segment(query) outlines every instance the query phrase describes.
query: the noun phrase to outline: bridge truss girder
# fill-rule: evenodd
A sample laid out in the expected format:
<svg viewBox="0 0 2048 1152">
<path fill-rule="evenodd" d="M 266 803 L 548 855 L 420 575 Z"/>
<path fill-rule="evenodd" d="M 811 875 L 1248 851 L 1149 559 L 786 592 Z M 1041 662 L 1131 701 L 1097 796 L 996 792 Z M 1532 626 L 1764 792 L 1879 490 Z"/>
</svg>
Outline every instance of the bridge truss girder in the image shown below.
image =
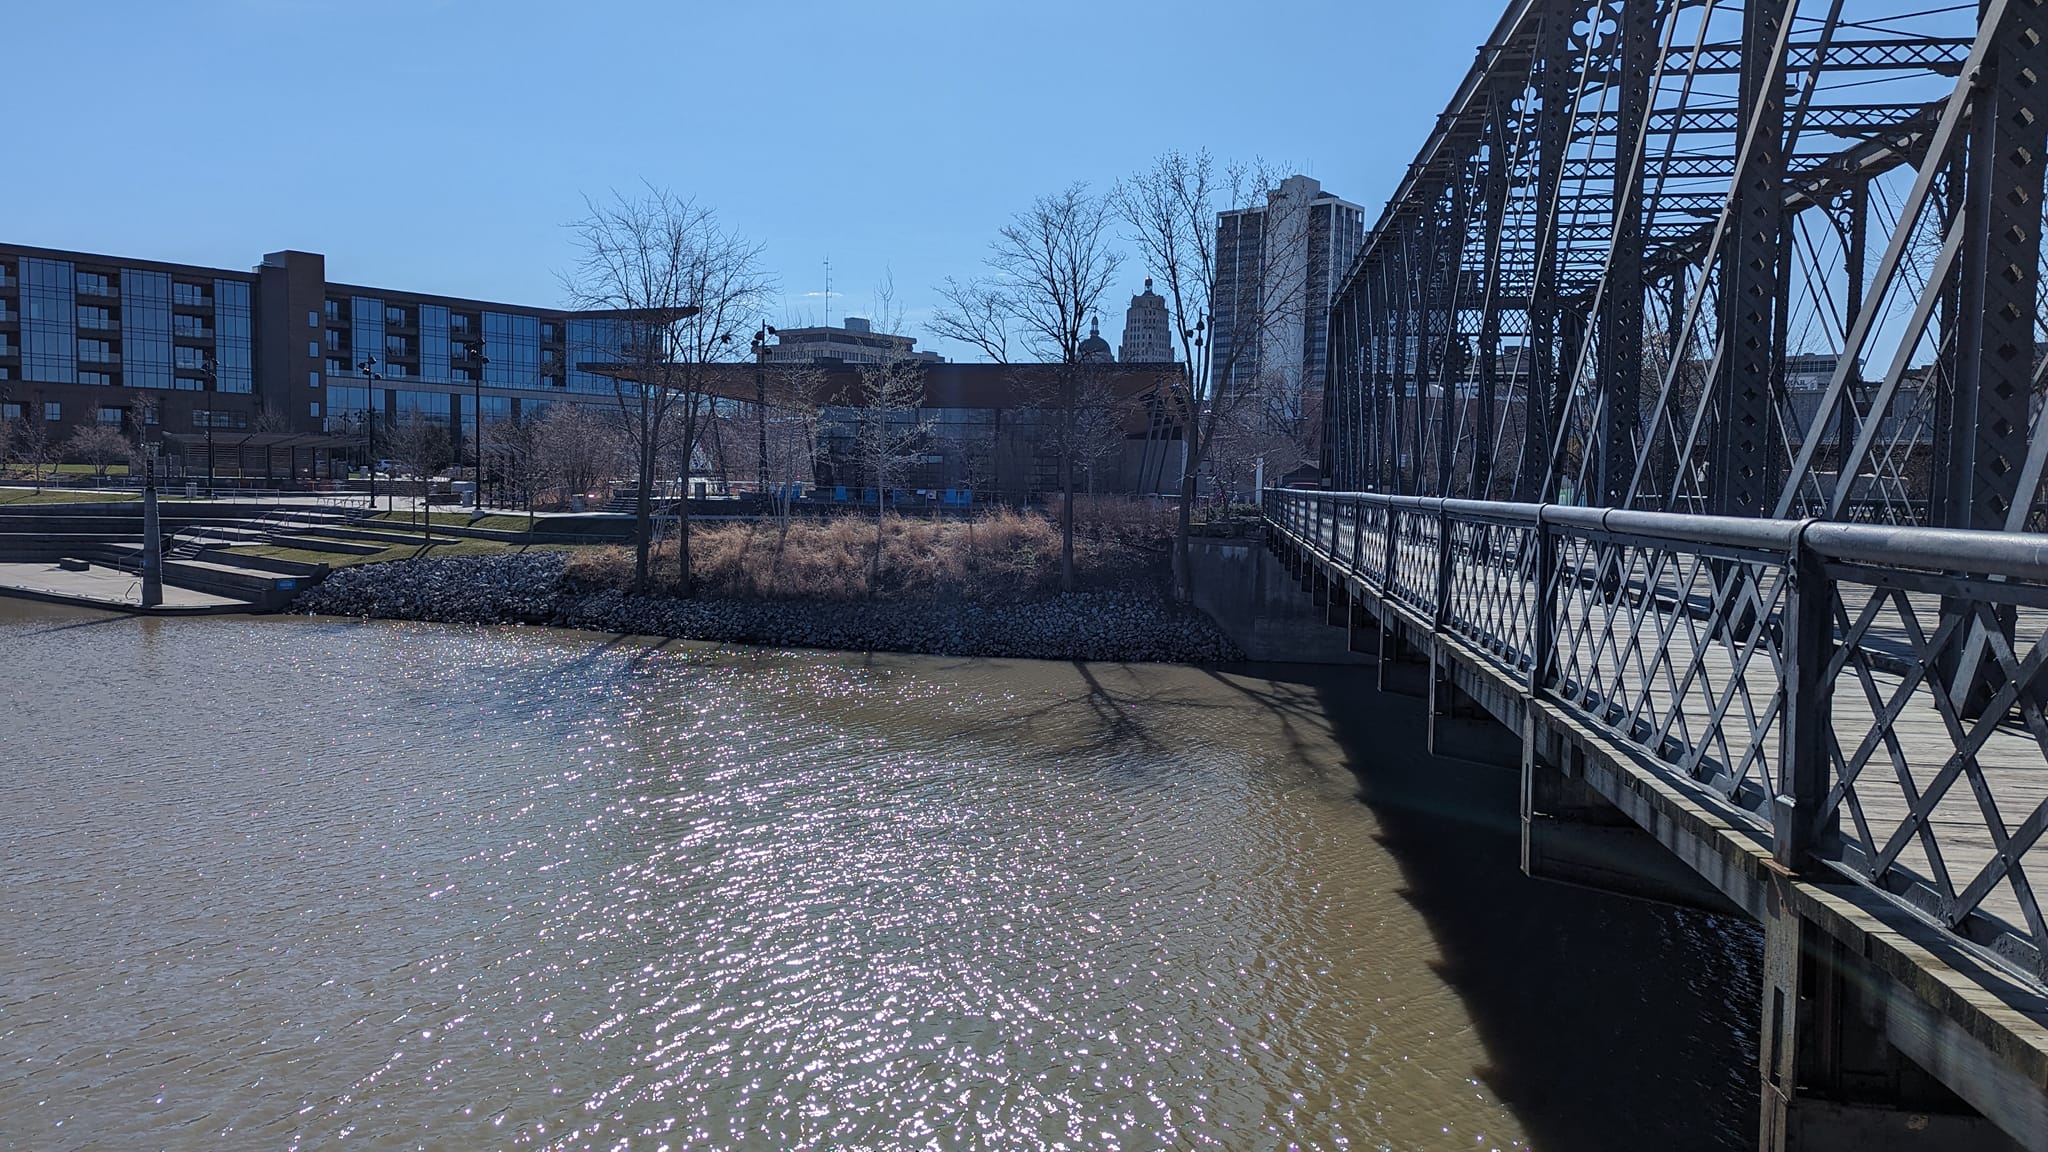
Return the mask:
<svg viewBox="0 0 2048 1152">
<path fill-rule="evenodd" d="M 2042 425 L 2042 159 L 2048 147 L 2042 0 L 1989 0 L 1977 11 L 1870 0 L 1514 0 L 1457 90 L 1332 300 L 1324 435 L 1326 472 L 1337 487 L 1489 499 L 1551 500 L 1746 515 L 1809 515 L 1957 526 L 2042 528 L 2048 444 Z"/>
</svg>

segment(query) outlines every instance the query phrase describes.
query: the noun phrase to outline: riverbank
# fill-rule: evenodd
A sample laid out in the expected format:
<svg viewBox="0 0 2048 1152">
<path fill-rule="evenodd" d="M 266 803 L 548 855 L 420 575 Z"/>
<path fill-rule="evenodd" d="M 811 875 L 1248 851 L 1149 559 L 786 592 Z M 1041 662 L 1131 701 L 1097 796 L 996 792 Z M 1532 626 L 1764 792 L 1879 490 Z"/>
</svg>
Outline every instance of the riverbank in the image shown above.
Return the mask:
<svg viewBox="0 0 2048 1152">
<path fill-rule="evenodd" d="M 1148 588 L 1082 591 L 1009 602 L 974 601 L 929 594 L 909 594 L 864 600 L 703 596 L 685 600 L 665 595 L 634 595 L 574 577 L 565 553 L 536 551 L 509 555 L 399 561 L 339 570 L 301 595 L 293 610 L 310 614 L 474 624 L 538 624 L 607 632 L 758 645 L 959 656 L 1201 664 L 1242 659 L 1242 655 L 1204 614 L 1170 602 Z"/>
</svg>

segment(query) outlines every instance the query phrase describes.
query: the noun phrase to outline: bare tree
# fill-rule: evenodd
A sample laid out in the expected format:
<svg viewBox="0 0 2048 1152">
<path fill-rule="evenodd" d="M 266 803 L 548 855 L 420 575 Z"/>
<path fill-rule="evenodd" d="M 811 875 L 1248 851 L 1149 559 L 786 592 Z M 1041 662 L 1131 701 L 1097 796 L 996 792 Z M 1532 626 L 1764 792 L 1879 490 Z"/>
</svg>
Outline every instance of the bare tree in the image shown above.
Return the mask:
<svg viewBox="0 0 2048 1152">
<path fill-rule="evenodd" d="M 957 341 L 975 348 L 991 363 L 1009 364 L 1010 325 L 1016 309 L 1007 285 L 979 277 L 963 282 L 949 276 L 938 292 L 943 303 L 930 322 L 931 333 L 935 336 Z"/>
<path fill-rule="evenodd" d="M 922 414 L 925 386 L 925 364 L 910 355 L 907 346 L 892 342 L 876 362 L 859 365 L 861 405 L 855 447 L 863 469 L 876 488 L 875 532 L 868 583 L 872 590 L 878 582 L 886 516 L 891 488 L 904 481 L 924 454 L 931 421 Z M 893 289 L 886 283 L 877 290 L 876 320 L 885 331 L 899 331 L 901 318 L 893 309 Z"/>
<path fill-rule="evenodd" d="M 529 513 L 529 532 L 533 525 L 533 509 L 538 419 L 514 419 L 501 420 L 495 424 L 484 452 L 490 471 L 500 479 L 500 504 L 523 502 Z"/>
<path fill-rule="evenodd" d="M 652 490 L 663 458 L 692 461 L 711 411 L 710 365 L 746 354 L 747 346 L 739 337 L 765 300 L 771 284 L 759 269 L 760 248 L 721 227 L 710 209 L 651 185 L 639 199 L 616 194 L 608 201 L 586 200 L 587 217 L 573 226 L 583 253 L 566 286 L 578 308 L 614 311 L 617 346 L 597 350 L 601 359 L 616 359 L 621 365 L 612 379 L 619 416 L 633 446 L 637 480 L 635 589 L 647 589 L 653 532 Z M 679 503 L 679 591 L 690 593 L 690 534 L 688 498 Z"/>
<path fill-rule="evenodd" d="M 49 462 L 52 452 L 49 423 L 37 412 L 22 420 L 15 436 L 19 457 L 31 466 L 33 483 L 37 491 L 41 491 L 43 480 L 43 467 Z"/>
<path fill-rule="evenodd" d="M 622 453 L 622 439 L 616 422 L 589 406 L 560 402 L 551 406 L 541 417 L 529 423 L 533 457 L 531 469 L 537 483 L 554 489 L 559 503 L 567 504 L 572 497 L 587 494 L 620 469 Z"/>
<path fill-rule="evenodd" d="M 292 431 L 292 421 L 282 408 L 273 403 L 265 402 L 251 422 L 250 429 L 255 432 L 264 433 L 280 433 Z"/>
<path fill-rule="evenodd" d="M 1163 287 L 1169 315 L 1187 371 L 1175 384 L 1168 408 L 1183 428 L 1185 451 L 1181 504 L 1174 548 L 1175 592 L 1184 600 L 1192 595 L 1189 541 L 1200 473 L 1213 441 L 1228 417 L 1245 404 L 1251 390 L 1229 387 L 1241 364 L 1249 364 L 1268 340 L 1290 323 L 1299 324 L 1310 305 L 1305 262 L 1267 262 L 1276 281 L 1255 286 L 1231 299 L 1231 338 L 1226 351 L 1217 356 L 1210 341 L 1221 274 L 1217 241 L 1219 212 L 1264 207 L 1277 181 L 1259 169 L 1236 165 L 1219 166 L 1209 153 L 1169 151 L 1157 158 L 1150 168 L 1121 182 L 1111 197 L 1147 270 Z M 1266 222 L 1263 238 L 1270 249 L 1301 238 L 1307 227 L 1307 213 L 1297 211 Z"/>
<path fill-rule="evenodd" d="M 1065 449 L 1072 453 L 1076 469 L 1083 473 L 1088 494 L 1097 495 L 1103 486 L 1101 472 L 1121 466 L 1121 453 L 1125 440 L 1125 423 L 1135 410 L 1135 398 L 1120 393 L 1116 388 L 1114 375 L 1097 363 L 1084 362 L 1075 369 L 1076 380 L 1072 395 L 1073 417 L 1069 423 L 1071 444 Z"/>
<path fill-rule="evenodd" d="M 988 261 L 995 277 L 988 289 L 1004 304 L 1024 339 L 1044 357 L 1060 365 L 1053 402 L 1062 504 L 1062 590 L 1073 588 L 1073 507 L 1080 400 L 1084 376 L 1083 345 L 1089 335 L 1087 327 L 1122 262 L 1121 254 L 1111 248 L 1112 201 L 1089 194 L 1086 183 L 1076 182 L 1058 193 L 1039 197 L 1000 231 Z"/>
<path fill-rule="evenodd" d="M 0 415 L 0 476 L 6 476 L 9 463 L 13 460 L 15 451 L 20 445 L 22 437 L 19 426 L 22 422 L 16 418 Z"/>
<path fill-rule="evenodd" d="M 130 448 L 129 441 L 116 426 L 96 423 L 81 426 L 64 442 L 64 453 L 92 466 L 97 479 L 103 483 L 112 464 L 128 458 Z"/>
<path fill-rule="evenodd" d="M 763 432 L 767 446 L 767 475 L 775 494 L 775 505 L 785 531 L 788 525 L 799 486 L 815 484 L 820 453 L 819 428 L 820 420 L 819 401 L 827 383 L 824 370 L 810 363 L 768 365 L 769 404 L 758 406 L 758 418 L 766 423 Z"/>
</svg>

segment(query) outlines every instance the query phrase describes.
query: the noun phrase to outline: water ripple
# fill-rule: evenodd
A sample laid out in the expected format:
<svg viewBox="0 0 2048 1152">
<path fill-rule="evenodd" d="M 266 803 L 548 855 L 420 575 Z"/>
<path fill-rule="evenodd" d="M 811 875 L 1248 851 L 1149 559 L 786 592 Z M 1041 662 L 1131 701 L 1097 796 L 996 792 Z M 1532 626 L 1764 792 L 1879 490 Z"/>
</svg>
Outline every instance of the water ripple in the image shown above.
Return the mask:
<svg viewBox="0 0 2048 1152">
<path fill-rule="evenodd" d="M 487 630 L 273 621 L 156 621 L 59 634 L 33 618 L 0 618 L 0 641 L 22 666 L 67 679 L 56 693 L 3 689 L 14 770 L 0 778 L 0 921 L 13 926 L 0 959 L 0 1140 L 19 1147 L 291 1147 L 782 1148 L 1510 1147 L 1527 1136 L 1518 1117 L 1479 1082 L 1488 1058 L 1403 880 L 1312 701 L 1282 709 L 1199 672 L 738 651 Z M 1717 948 L 1712 932 L 1672 949 Z"/>
</svg>

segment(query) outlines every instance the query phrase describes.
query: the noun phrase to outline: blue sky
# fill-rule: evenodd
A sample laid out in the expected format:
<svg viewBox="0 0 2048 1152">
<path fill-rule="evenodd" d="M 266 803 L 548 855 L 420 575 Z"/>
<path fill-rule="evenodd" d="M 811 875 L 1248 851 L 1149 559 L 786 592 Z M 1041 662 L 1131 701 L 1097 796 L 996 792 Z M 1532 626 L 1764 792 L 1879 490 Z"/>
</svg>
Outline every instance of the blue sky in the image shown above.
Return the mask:
<svg viewBox="0 0 2048 1152">
<path fill-rule="evenodd" d="M 887 275 L 914 335 L 943 277 L 976 273 L 994 230 L 1033 197 L 1078 179 L 1102 189 L 1170 146 L 1263 160 L 1306 172 L 1375 215 L 1501 11 L 1501 0 L 1320 3 L 940 3 L 923 0 L 765 4 L 444 0 L 209 0 L 79 3 L 4 0 L 9 87 L 18 96 L 0 194 L 0 235 L 13 242 L 237 268 L 286 246 L 326 253 L 330 279 L 539 305 L 558 304 L 583 196 L 653 181 L 716 207 L 724 221 L 763 243 L 783 301 L 766 319 L 781 326 L 823 317 L 824 260 L 832 260 L 832 318 L 871 310 L 874 286 Z M 1104 321 L 1113 342 L 1144 270 L 1129 263 Z"/>
</svg>

